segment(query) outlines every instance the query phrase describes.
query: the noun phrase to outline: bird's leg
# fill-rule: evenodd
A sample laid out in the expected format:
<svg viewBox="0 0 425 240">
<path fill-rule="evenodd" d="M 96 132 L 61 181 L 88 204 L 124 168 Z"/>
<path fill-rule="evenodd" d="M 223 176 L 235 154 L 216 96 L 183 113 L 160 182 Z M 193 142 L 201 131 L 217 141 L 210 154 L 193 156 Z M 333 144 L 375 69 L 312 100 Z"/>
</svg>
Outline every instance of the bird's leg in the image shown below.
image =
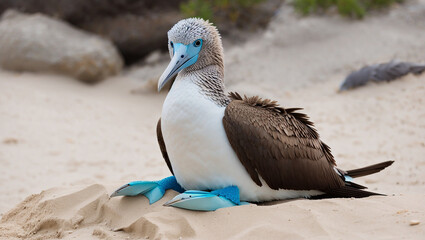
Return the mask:
<svg viewBox="0 0 425 240">
<path fill-rule="evenodd" d="M 175 176 L 171 176 L 158 181 L 134 181 L 127 184 L 119 188 L 112 193 L 110 197 L 123 196 L 128 196 L 145 195 L 149 199 L 149 203 L 152 204 L 162 198 L 166 190 L 171 189 L 181 193 L 185 191 L 177 182 Z"/>
<path fill-rule="evenodd" d="M 165 203 L 164 206 L 171 206 L 190 210 L 205 211 L 213 211 L 220 208 L 230 207 L 235 206 L 249 204 L 246 202 L 241 202 L 239 196 L 239 191 L 238 187 L 234 186 L 230 186 L 222 189 L 216 190 L 209 192 L 205 191 L 191 190 L 186 191 L 183 193 L 178 195 L 171 200 Z"/>
</svg>

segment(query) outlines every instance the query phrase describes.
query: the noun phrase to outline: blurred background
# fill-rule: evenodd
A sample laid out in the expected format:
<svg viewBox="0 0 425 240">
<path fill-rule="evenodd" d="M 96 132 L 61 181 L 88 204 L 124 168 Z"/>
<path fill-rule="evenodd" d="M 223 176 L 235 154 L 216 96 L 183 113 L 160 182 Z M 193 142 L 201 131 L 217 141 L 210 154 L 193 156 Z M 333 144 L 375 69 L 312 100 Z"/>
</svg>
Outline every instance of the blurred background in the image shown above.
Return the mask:
<svg viewBox="0 0 425 240">
<path fill-rule="evenodd" d="M 0 13 L 4 13 L 13 9 L 22 13 L 26 13 L 28 17 L 38 13 L 47 18 L 70 24 L 73 28 L 99 36 L 112 42 L 118 50 L 127 66 L 140 61 L 154 50 L 167 50 L 166 32 L 179 20 L 186 17 L 200 17 L 208 19 L 216 24 L 223 35 L 228 36 L 239 37 L 234 31 L 253 31 L 266 27 L 271 18 L 275 13 L 282 2 L 281 0 L 216 0 L 212 1 L 192 0 L 162 1 L 146 0 L 142 1 L 126 0 L 109 0 L 105 1 L 93 0 L 84 1 L 57 0 L 6 0 L 0 2 Z"/>
<path fill-rule="evenodd" d="M 226 84 L 228 90 L 276 99 L 285 107 L 303 107 L 316 124 L 324 142 L 330 145 L 340 167 L 347 169 L 391 159 L 397 160 L 395 166 L 386 170 L 384 175 L 371 176 L 366 184 L 373 190 L 389 193 L 412 192 L 424 192 L 425 142 L 425 102 L 424 76 L 409 75 L 399 80 L 388 83 L 372 84 L 339 94 L 338 88 L 348 74 L 364 66 L 398 60 L 424 64 L 425 50 L 425 0 L 178 0 L 174 1 L 152 0 L 0 0 L 0 215 L 30 195 L 48 188 L 95 183 L 112 183 L 117 186 L 132 180 L 160 179 L 170 174 L 162 159 L 156 140 L 155 128 L 166 93 L 156 93 L 157 79 L 168 64 L 167 31 L 180 19 L 188 17 L 202 17 L 214 23 L 222 34 L 225 52 Z"/>
<path fill-rule="evenodd" d="M 166 33 L 178 20 L 188 17 L 199 17 L 208 19 L 216 25 L 227 41 L 239 42 L 248 38 L 247 33 L 257 32 L 266 28 L 270 21 L 280 10 L 283 0 L 188 0 L 166 1 L 142 0 L 138 1 L 130 0 L 108 0 L 104 1 L 98 0 L 77 1 L 67 0 L 1 0 L 0 5 L 0 14 L 4 14 L 3 20 L 17 18 L 2 24 L 3 28 L 13 28 L 14 24 L 18 24 L 19 19 L 36 19 L 33 23 L 51 20 L 60 23 L 64 23 L 74 30 L 96 35 L 111 42 L 117 50 L 126 66 L 139 62 L 155 50 L 166 50 Z M 305 16 L 309 14 L 322 15 L 332 15 L 339 14 L 349 19 L 361 19 L 367 14 L 381 12 L 398 6 L 404 0 L 294 0 L 287 1 L 286 8 L 294 8 L 301 15 Z M 31 30 L 15 29 L 21 34 Z"/>
</svg>

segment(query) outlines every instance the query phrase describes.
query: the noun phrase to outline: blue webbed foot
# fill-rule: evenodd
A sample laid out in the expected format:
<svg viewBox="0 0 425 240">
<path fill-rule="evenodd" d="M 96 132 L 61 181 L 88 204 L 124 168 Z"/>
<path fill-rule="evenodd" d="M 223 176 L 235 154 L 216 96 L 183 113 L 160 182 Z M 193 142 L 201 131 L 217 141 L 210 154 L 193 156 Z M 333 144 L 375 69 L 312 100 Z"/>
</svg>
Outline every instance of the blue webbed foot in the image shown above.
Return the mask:
<svg viewBox="0 0 425 240">
<path fill-rule="evenodd" d="M 119 188 L 112 193 L 110 197 L 123 196 L 128 196 L 145 195 L 149 199 L 149 203 L 152 204 L 162 198 L 166 190 L 172 189 L 178 192 L 184 192 L 184 190 L 177 182 L 174 176 L 171 176 L 158 181 L 134 181 L 127 184 Z"/>
<path fill-rule="evenodd" d="M 238 187 L 234 186 L 230 186 L 225 188 L 209 192 L 203 191 L 193 190 L 189 190 L 183 193 L 178 195 L 171 200 L 165 203 L 164 206 L 171 206 L 190 210 L 205 211 L 215 211 L 216 209 L 235 206 L 248 204 L 250 203 L 244 202 L 240 202 L 239 195 L 239 191 Z"/>
</svg>

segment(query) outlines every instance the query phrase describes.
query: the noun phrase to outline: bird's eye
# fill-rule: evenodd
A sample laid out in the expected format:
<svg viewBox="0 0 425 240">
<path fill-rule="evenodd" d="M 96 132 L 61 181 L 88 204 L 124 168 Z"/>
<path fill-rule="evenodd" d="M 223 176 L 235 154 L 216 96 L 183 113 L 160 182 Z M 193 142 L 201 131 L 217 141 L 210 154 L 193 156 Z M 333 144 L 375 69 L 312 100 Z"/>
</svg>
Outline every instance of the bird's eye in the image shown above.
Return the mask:
<svg viewBox="0 0 425 240">
<path fill-rule="evenodd" d="M 196 47 L 202 46 L 201 45 L 202 41 L 203 40 L 199 39 L 195 41 L 194 41 L 193 45 Z"/>
<path fill-rule="evenodd" d="M 174 46 L 172 41 L 170 41 L 170 45 L 173 49 Z"/>
</svg>

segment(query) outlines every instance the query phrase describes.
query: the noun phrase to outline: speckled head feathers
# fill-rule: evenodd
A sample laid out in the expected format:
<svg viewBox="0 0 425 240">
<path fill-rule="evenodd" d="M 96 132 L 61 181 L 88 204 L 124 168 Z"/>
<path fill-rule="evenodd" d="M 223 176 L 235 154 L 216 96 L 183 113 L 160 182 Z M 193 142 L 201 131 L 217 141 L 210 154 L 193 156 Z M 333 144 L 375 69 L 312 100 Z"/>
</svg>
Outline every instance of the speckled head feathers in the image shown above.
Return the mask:
<svg viewBox="0 0 425 240">
<path fill-rule="evenodd" d="M 171 58 L 173 55 L 173 50 L 170 43 L 181 43 L 187 45 L 198 39 L 203 39 L 203 45 L 199 55 L 198 61 L 194 64 L 186 69 L 189 71 L 196 70 L 205 67 L 209 65 L 217 65 L 221 68 L 225 67 L 223 66 L 223 51 L 221 39 L 220 35 L 216 27 L 214 26 L 208 21 L 198 18 L 190 18 L 181 20 L 172 27 L 168 32 L 168 44 Z"/>
</svg>

